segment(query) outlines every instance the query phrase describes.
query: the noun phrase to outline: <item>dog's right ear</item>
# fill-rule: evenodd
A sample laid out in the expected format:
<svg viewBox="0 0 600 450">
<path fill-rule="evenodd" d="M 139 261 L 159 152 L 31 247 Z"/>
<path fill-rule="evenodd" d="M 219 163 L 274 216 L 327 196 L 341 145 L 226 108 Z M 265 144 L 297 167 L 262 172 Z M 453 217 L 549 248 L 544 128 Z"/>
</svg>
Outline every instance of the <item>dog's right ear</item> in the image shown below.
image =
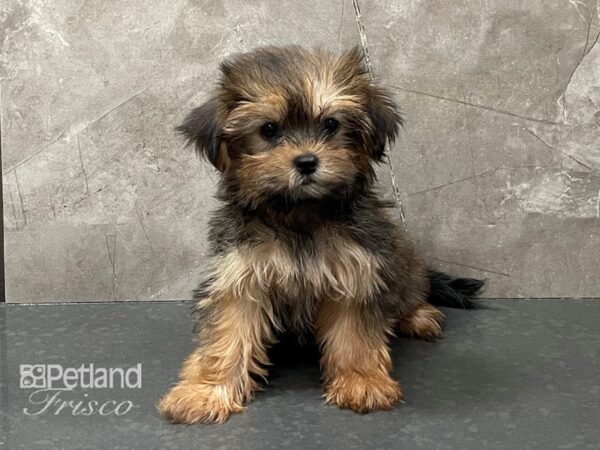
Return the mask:
<svg viewBox="0 0 600 450">
<path fill-rule="evenodd" d="M 176 131 L 181 133 L 188 139 L 188 145 L 194 144 L 196 152 L 200 156 L 204 157 L 216 167 L 220 172 L 224 172 L 227 168 L 229 164 L 229 159 L 226 146 L 222 139 L 217 115 L 218 113 L 216 99 L 211 99 L 202 105 L 193 109 L 187 116 L 184 121 L 180 126 L 176 127 Z"/>
</svg>

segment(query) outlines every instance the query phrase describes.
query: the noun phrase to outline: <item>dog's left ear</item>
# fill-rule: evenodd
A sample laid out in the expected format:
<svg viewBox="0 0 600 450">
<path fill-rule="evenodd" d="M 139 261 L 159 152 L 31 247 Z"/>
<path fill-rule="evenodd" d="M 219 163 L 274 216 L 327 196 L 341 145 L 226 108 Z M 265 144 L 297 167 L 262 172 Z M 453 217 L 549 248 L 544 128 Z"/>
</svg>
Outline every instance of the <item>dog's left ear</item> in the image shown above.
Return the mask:
<svg viewBox="0 0 600 450">
<path fill-rule="evenodd" d="M 365 53 L 358 45 L 341 55 L 339 72 L 353 78 L 362 80 L 361 84 L 364 95 L 364 109 L 368 116 L 368 126 L 361 131 L 363 145 L 372 158 L 380 162 L 385 155 L 385 147 L 387 142 L 392 143 L 397 135 L 403 119 L 400 114 L 399 109 L 392 96 L 388 91 L 370 79 L 371 75 L 366 62 Z"/>
<path fill-rule="evenodd" d="M 390 93 L 382 87 L 376 85 L 372 85 L 366 100 L 366 108 L 371 124 L 371 128 L 368 132 L 369 135 L 368 142 L 373 158 L 378 161 L 382 160 L 385 155 L 385 149 L 386 143 L 393 143 L 403 122 L 398 107 Z"/>
<path fill-rule="evenodd" d="M 211 99 L 202 105 L 193 109 L 186 117 L 181 125 L 176 127 L 176 131 L 182 133 L 187 139 L 189 144 L 194 144 L 197 154 L 204 157 L 216 167 L 220 172 L 224 172 L 229 164 L 229 157 L 227 151 L 227 147 L 221 136 L 220 127 L 218 121 L 218 111 L 216 99 Z"/>
</svg>

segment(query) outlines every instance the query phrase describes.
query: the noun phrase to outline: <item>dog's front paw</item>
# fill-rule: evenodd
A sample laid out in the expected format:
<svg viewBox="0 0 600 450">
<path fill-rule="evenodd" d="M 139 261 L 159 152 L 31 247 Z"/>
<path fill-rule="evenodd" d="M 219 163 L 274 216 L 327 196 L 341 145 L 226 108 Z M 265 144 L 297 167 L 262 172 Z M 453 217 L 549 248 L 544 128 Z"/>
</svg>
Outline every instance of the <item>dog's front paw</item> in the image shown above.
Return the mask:
<svg viewBox="0 0 600 450">
<path fill-rule="evenodd" d="M 200 423 L 224 423 L 232 413 L 241 412 L 244 408 L 242 402 L 235 400 L 232 396 L 229 386 L 182 382 L 174 387 L 159 401 L 158 408 L 161 414 L 168 420 L 175 423 L 193 424 Z"/>
<path fill-rule="evenodd" d="M 399 384 L 387 375 L 382 374 L 378 372 L 372 375 L 367 375 L 355 372 L 347 372 L 336 376 L 326 387 L 325 398 L 327 403 L 335 404 L 342 408 L 350 409 L 360 413 L 367 413 L 376 410 L 389 410 L 397 403 L 402 400 L 403 394 Z"/>
</svg>

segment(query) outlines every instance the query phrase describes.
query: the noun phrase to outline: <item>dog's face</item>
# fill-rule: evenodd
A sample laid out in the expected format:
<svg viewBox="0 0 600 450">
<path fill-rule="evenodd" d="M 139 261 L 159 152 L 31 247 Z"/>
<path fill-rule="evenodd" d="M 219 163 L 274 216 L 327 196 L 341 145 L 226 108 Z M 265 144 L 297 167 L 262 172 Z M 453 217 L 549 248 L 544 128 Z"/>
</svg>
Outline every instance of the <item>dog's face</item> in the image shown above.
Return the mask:
<svg viewBox="0 0 600 450">
<path fill-rule="evenodd" d="M 246 206 L 257 207 L 281 198 L 290 203 L 348 196 L 361 184 L 369 182 L 373 173 L 372 164 L 383 157 L 386 142 L 394 139 L 401 121 L 396 105 L 387 93 L 373 82 L 365 68 L 362 54 L 357 48 L 339 56 L 320 50 L 310 51 L 295 47 L 282 48 L 266 48 L 236 56 L 221 65 L 222 79 L 214 97 L 191 112 L 179 128 L 196 147 L 223 175 L 225 181 L 239 201 Z"/>
</svg>

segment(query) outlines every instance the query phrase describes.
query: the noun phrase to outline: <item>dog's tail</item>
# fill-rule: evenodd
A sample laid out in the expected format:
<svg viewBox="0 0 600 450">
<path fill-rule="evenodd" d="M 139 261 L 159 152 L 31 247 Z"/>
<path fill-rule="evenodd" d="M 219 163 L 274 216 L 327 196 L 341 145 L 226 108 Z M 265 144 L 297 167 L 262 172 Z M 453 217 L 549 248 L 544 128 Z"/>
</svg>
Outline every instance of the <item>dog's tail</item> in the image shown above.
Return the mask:
<svg viewBox="0 0 600 450">
<path fill-rule="evenodd" d="M 428 300 L 430 304 L 437 306 L 442 306 L 454 308 L 474 309 L 480 306 L 476 299 L 481 292 L 485 284 L 484 280 L 480 280 L 469 278 L 455 278 L 440 272 L 430 270 L 428 273 L 431 288 L 430 295 Z"/>
</svg>

